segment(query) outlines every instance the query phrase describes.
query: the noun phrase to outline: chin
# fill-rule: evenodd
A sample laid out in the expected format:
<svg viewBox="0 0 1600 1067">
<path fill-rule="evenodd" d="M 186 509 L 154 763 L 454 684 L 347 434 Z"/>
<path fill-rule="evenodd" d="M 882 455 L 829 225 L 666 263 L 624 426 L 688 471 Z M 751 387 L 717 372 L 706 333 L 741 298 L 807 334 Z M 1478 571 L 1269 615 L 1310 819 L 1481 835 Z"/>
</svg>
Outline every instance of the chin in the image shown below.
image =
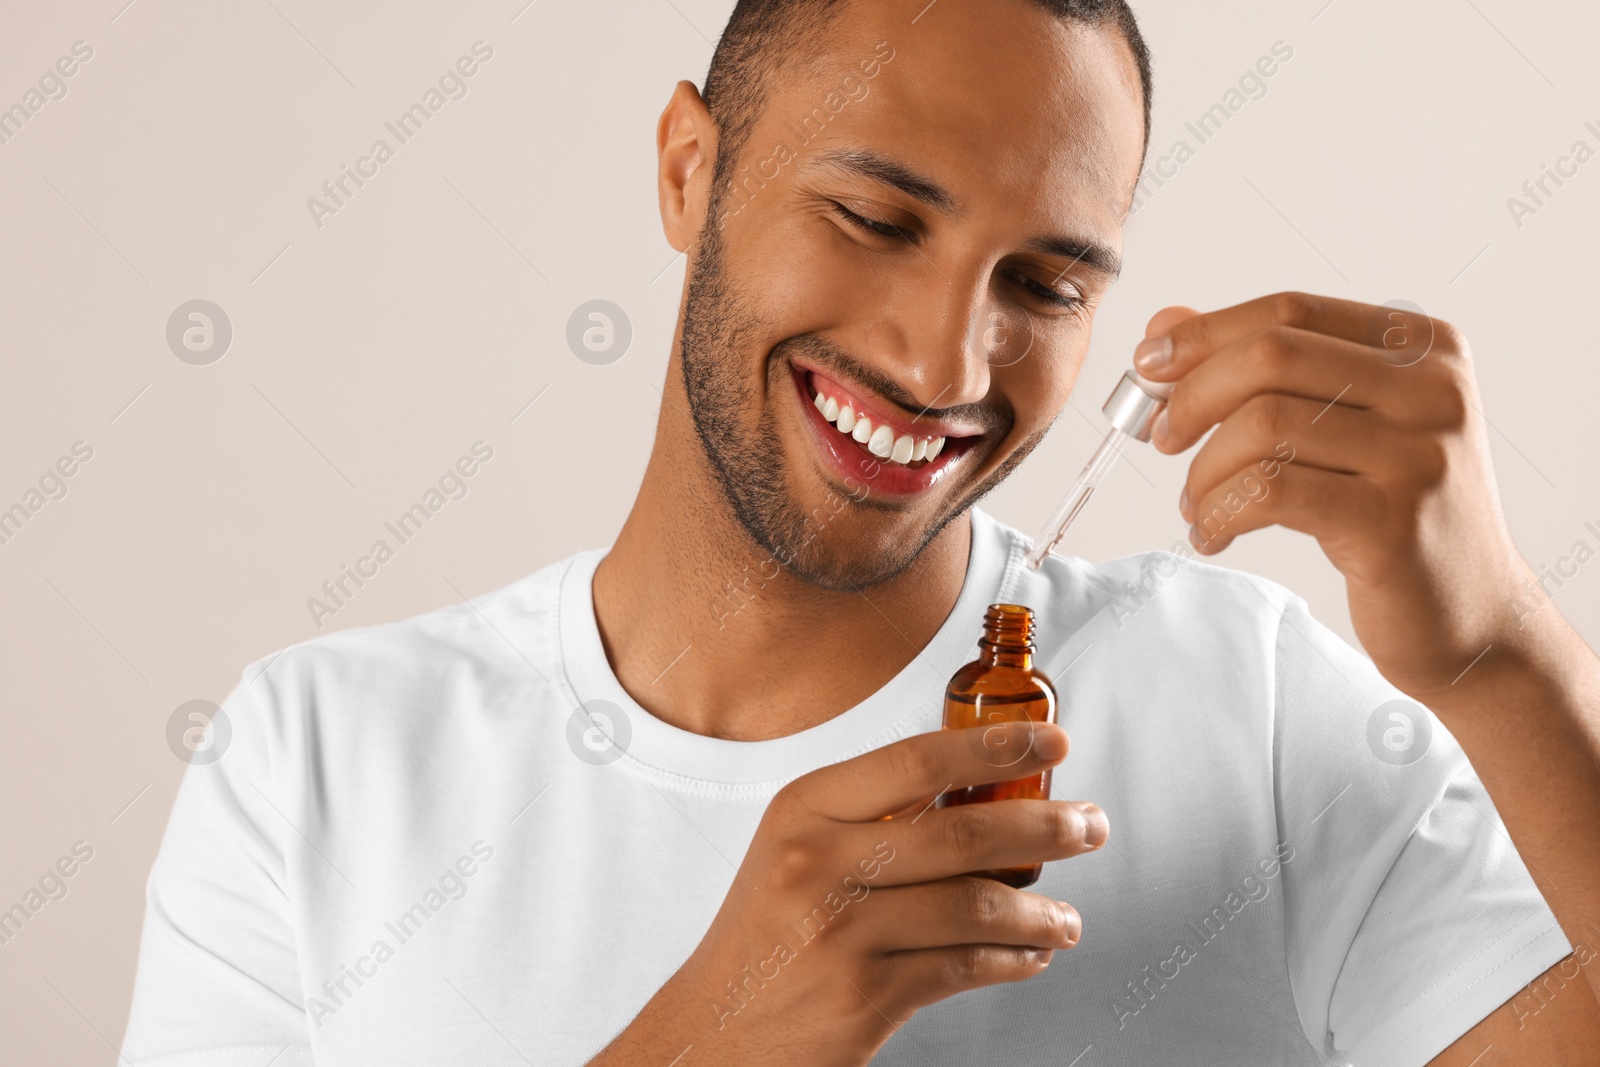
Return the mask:
<svg viewBox="0 0 1600 1067">
<path fill-rule="evenodd" d="M 781 562 L 787 556 L 786 569 L 799 579 L 817 587 L 846 592 L 860 592 L 893 580 L 911 568 L 938 533 L 964 510 L 930 519 L 913 514 L 923 509 L 912 505 L 847 499 L 832 491 L 825 493 L 828 502 L 811 510 L 802 530 L 785 549 L 774 549 L 773 557 Z"/>
</svg>

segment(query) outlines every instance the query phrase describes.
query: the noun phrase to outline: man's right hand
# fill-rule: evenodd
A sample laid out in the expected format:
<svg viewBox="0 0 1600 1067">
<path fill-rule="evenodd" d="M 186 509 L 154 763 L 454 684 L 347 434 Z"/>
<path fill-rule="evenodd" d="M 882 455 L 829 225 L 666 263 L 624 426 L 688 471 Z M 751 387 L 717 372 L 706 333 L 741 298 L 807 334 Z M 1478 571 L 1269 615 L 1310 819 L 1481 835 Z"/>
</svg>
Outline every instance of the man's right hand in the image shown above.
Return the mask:
<svg viewBox="0 0 1600 1067">
<path fill-rule="evenodd" d="M 1015 723 L 918 735 L 800 777 L 778 792 L 767 809 L 722 906 L 694 953 L 590 1067 L 751 1064 L 864 1065 L 917 1009 L 967 989 L 1030 978 L 1048 966 L 1055 949 L 1072 947 L 1081 936 L 1081 917 L 1071 905 L 963 872 L 1024 866 L 1092 851 L 1105 843 L 1110 829 L 1104 813 L 1091 803 L 1047 800 L 1008 800 L 934 809 L 934 798 L 949 789 L 1028 777 L 1064 760 L 1069 740 L 1059 725 Z"/>
</svg>

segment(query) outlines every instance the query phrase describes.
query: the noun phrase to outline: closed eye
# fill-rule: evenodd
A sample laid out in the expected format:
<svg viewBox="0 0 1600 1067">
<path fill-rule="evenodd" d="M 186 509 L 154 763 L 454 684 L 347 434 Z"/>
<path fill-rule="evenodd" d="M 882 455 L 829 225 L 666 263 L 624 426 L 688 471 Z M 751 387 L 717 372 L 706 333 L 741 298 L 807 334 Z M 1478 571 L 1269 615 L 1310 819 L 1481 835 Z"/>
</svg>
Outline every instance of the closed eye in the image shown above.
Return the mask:
<svg viewBox="0 0 1600 1067">
<path fill-rule="evenodd" d="M 877 236 L 913 242 L 914 236 L 897 225 L 864 216 L 850 209 L 840 202 L 829 200 L 830 204 L 835 213 L 854 229 Z M 1021 272 L 1011 272 L 1012 279 L 1034 298 L 1060 310 L 1076 310 L 1085 304 L 1083 296 L 1066 294 Z"/>
<path fill-rule="evenodd" d="M 1079 308 L 1084 302 L 1083 297 L 1063 293 L 1024 274 L 1016 273 L 1012 276 L 1027 292 L 1053 306 L 1069 310 Z"/>
<path fill-rule="evenodd" d="M 910 241 L 912 237 L 898 226 L 863 216 L 853 211 L 836 201 L 830 201 L 831 206 L 838 215 L 856 229 L 881 236 Z"/>
</svg>

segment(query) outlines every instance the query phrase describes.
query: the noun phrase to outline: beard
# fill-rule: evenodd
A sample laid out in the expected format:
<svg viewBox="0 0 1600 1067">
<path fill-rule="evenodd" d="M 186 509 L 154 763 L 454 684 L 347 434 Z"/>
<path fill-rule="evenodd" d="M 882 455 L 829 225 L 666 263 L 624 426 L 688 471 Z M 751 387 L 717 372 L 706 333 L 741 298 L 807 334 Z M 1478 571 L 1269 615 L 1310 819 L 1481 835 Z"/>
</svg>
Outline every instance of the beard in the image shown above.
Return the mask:
<svg viewBox="0 0 1600 1067">
<path fill-rule="evenodd" d="M 827 506 L 809 510 L 793 493 L 775 412 L 745 374 L 749 347 L 771 333 L 725 272 L 720 228 L 709 220 L 702 230 L 685 297 L 680 360 L 691 417 L 702 450 L 727 505 L 748 536 L 797 579 L 827 590 L 860 592 L 904 574 L 945 526 L 962 515 L 1011 471 L 1043 437 L 1043 431 L 1031 436 L 990 476 L 954 501 L 921 530 L 908 538 L 903 530 L 870 530 L 872 516 L 905 514 L 901 508 L 877 501 L 855 489 L 848 498 L 829 491 Z M 766 355 L 765 374 L 768 398 L 789 387 L 786 351 L 803 351 L 826 366 L 860 365 L 819 337 L 804 335 L 780 342 Z M 752 427 L 728 415 L 761 412 Z M 719 219 L 719 194 L 708 209 L 707 220 Z"/>
</svg>

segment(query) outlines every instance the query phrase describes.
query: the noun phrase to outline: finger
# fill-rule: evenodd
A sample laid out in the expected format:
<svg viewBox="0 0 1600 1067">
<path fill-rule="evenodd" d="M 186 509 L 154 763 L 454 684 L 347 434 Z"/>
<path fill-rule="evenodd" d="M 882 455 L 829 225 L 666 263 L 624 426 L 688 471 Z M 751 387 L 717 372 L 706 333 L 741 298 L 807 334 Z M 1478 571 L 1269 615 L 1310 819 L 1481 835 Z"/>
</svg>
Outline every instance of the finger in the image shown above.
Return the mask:
<svg viewBox="0 0 1600 1067">
<path fill-rule="evenodd" d="M 882 817 L 886 819 L 892 819 L 911 818 L 917 816 L 932 805 L 936 798 L 919 798 L 897 811 Z"/>
<path fill-rule="evenodd" d="M 925 805 L 950 788 L 1014 780 L 1035 774 L 1064 760 L 1070 745 L 1065 731 L 1055 724 L 1022 722 L 990 724 L 979 728 L 938 731 L 916 735 L 813 772 L 793 782 L 785 791 L 812 811 L 841 821 L 864 822 L 901 812 L 919 801 Z"/>
<path fill-rule="evenodd" d="M 1181 452 L 1253 397 L 1268 392 L 1359 408 L 1394 407 L 1394 370 L 1363 346 L 1287 327 L 1274 327 L 1240 339 L 1197 366 L 1178 383 L 1163 415 L 1152 428 L 1152 441 L 1163 453 Z"/>
<path fill-rule="evenodd" d="M 1081 937 L 1082 917 L 1072 905 L 1042 895 L 1013 888 L 992 879 L 980 877 L 959 877 L 880 890 L 877 916 L 871 924 L 862 924 L 863 938 L 868 947 L 885 952 L 975 944 L 997 944 L 1048 949 L 1072 947 Z"/>
<path fill-rule="evenodd" d="M 1374 474 L 1403 460 L 1400 435 L 1377 413 L 1268 392 L 1251 398 L 1219 425 L 1196 454 L 1188 470 L 1182 500 L 1201 501 L 1226 480 L 1233 478 L 1231 489 L 1243 489 L 1247 496 L 1264 495 L 1283 464 L 1292 463 L 1341 473 Z M 1235 477 L 1240 471 L 1246 472 L 1241 481 Z"/>
<path fill-rule="evenodd" d="M 1236 479 L 1227 479 L 1193 506 L 1189 541 L 1203 555 L 1216 554 L 1242 533 L 1276 524 L 1317 537 L 1326 551 L 1336 552 L 1344 541 L 1381 514 L 1382 498 L 1374 484 L 1362 476 L 1321 470 L 1295 464 L 1282 467 L 1268 494 L 1254 500 L 1232 488 Z M 1237 484 L 1241 484 L 1248 471 L 1236 472 Z"/>
<path fill-rule="evenodd" d="M 1141 374 L 1159 381 L 1175 380 L 1231 343 L 1249 335 L 1274 326 L 1288 326 L 1371 347 L 1380 344 L 1393 325 L 1384 313 L 1394 311 L 1358 302 L 1297 292 L 1285 292 L 1262 297 L 1238 305 L 1185 318 L 1164 334 L 1146 338 L 1135 350 L 1135 365 Z M 1427 317 L 1411 315 L 1415 320 Z"/>
<path fill-rule="evenodd" d="M 1199 309 L 1181 305 L 1174 305 L 1159 310 L 1151 319 L 1147 325 L 1145 333 L 1146 338 L 1159 336 L 1168 332 L 1179 323 L 1202 313 Z"/>
<path fill-rule="evenodd" d="M 1104 812 L 1092 803 L 1061 800 L 1012 799 L 931 809 L 912 819 L 843 827 L 837 837 L 845 857 L 872 854 L 874 849 L 892 857 L 877 872 L 873 885 L 879 887 L 935 881 L 976 871 L 1028 866 L 1096 850 L 1109 838 L 1109 822 Z M 879 842 L 887 842 L 889 851 L 881 848 Z"/>
<path fill-rule="evenodd" d="M 880 985 L 881 997 L 889 1003 L 874 1006 L 887 1014 L 891 1005 L 920 1008 L 945 999 L 956 993 L 998 984 L 1021 981 L 1035 976 L 1047 968 L 1054 955 L 1053 950 L 997 945 L 964 945 L 955 947 L 913 950 L 886 956 L 883 965 L 887 973 Z"/>
</svg>

